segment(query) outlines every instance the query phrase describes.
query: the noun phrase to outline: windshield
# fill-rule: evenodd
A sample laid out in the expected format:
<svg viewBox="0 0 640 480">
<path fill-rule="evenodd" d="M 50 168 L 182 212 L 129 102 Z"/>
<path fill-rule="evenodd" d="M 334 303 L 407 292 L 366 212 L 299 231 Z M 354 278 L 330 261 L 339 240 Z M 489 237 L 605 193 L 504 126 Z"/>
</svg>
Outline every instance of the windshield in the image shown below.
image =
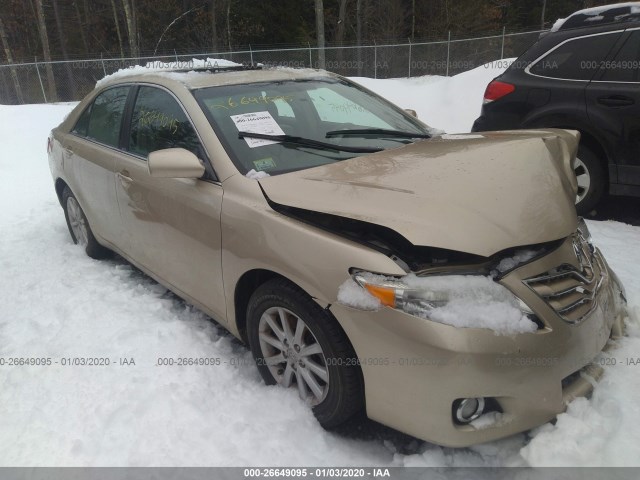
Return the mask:
<svg viewBox="0 0 640 480">
<path fill-rule="evenodd" d="M 244 175 L 251 170 L 262 171 L 272 175 L 313 167 L 400 146 L 428 136 L 428 132 L 419 121 L 378 96 L 372 94 L 347 81 L 330 78 L 320 79 L 270 82 L 202 88 L 193 93 L 239 171 Z"/>
</svg>

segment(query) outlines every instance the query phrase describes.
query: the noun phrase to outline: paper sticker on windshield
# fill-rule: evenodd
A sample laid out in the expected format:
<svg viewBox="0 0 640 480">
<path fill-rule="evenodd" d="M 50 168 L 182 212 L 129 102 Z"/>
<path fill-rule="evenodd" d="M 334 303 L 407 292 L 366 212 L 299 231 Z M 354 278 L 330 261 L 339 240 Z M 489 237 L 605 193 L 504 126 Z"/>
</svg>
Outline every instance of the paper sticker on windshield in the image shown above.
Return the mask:
<svg viewBox="0 0 640 480">
<path fill-rule="evenodd" d="M 236 127 L 241 132 L 258 133 L 268 135 L 284 135 L 284 131 L 280 127 L 268 111 L 248 113 L 230 116 Z M 244 139 L 250 148 L 255 148 L 261 146 L 277 143 L 276 141 L 245 137 Z"/>
<path fill-rule="evenodd" d="M 272 157 L 269 157 L 265 158 L 253 161 L 254 166 L 256 171 L 263 171 L 271 169 L 276 167 L 276 165 Z"/>
</svg>

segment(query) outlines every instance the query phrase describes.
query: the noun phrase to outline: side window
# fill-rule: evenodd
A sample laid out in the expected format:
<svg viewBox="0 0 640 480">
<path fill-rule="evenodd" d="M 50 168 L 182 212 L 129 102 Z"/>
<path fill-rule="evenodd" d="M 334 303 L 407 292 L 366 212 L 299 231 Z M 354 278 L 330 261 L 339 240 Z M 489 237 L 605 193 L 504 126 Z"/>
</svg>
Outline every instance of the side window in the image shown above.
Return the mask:
<svg viewBox="0 0 640 480">
<path fill-rule="evenodd" d="M 199 140 L 193 127 L 175 98 L 165 91 L 158 88 L 142 86 L 138 92 L 131 121 L 129 148 L 131 152 L 145 157 L 152 151 L 170 148 L 185 148 L 200 157 L 199 148 Z"/>
<path fill-rule="evenodd" d="M 334 123 L 352 124 L 369 127 L 380 128 L 390 128 L 392 127 L 362 106 L 344 97 L 338 93 L 328 88 L 323 87 L 312 90 L 308 90 L 308 94 L 321 120 Z"/>
<path fill-rule="evenodd" d="M 555 78 L 575 80 L 590 80 L 598 70 L 620 34 L 617 32 L 612 34 L 597 35 L 575 39 L 567 42 L 554 50 L 531 67 L 530 72 L 536 75 Z"/>
<path fill-rule="evenodd" d="M 122 120 L 127 97 L 130 87 L 127 86 L 111 88 L 103 92 L 96 97 L 90 109 L 89 119 L 88 123 L 86 136 L 97 141 L 113 147 L 118 147 Z"/>
<path fill-rule="evenodd" d="M 73 129 L 72 128 L 72 133 L 76 134 L 83 137 L 87 135 L 87 131 L 90 117 L 92 104 L 87 106 L 77 121 Z"/>
<path fill-rule="evenodd" d="M 601 79 L 602 81 L 621 82 L 637 82 L 640 69 L 640 30 L 632 31 L 630 36 L 611 62 L 606 62 L 604 74 Z"/>
</svg>

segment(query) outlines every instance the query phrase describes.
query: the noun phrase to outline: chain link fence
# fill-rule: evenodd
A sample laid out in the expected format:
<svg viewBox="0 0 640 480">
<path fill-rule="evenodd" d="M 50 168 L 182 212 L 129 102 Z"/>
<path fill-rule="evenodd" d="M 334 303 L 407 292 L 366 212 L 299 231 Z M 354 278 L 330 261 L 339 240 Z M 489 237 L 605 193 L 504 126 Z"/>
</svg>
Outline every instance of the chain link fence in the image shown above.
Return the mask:
<svg viewBox="0 0 640 480">
<path fill-rule="evenodd" d="M 120 69 L 135 65 L 144 65 L 149 62 L 188 62 L 192 59 L 221 58 L 248 65 L 259 63 L 268 66 L 306 67 L 321 68 L 347 76 L 360 76 L 376 78 L 393 78 L 429 75 L 451 76 L 477 67 L 494 60 L 519 56 L 539 38 L 540 31 L 496 35 L 477 38 L 453 39 L 449 36 L 446 40 L 426 42 L 388 43 L 361 46 L 349 45 L 324 47 L 325 63 L 321 65 L 319 59 L 319 49 L 310 45 L 291 48 L 255 50 L 251 48 L 231 52 L 207 53 L 167 56 L 151 56 L 136 58 L 102 58 L 96 59 L 25 63 L 0 65 L 0 104 L 39 103 L 79 100 L 94 88 L 96 81 Z"/>
</svg>

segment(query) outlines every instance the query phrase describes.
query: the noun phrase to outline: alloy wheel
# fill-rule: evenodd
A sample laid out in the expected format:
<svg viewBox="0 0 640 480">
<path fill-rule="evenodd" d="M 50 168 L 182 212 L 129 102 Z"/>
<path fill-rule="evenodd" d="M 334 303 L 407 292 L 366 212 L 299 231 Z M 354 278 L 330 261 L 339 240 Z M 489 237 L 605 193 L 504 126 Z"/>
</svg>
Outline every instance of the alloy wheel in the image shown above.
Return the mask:
<svg viewBox="0 0 640 480">
<path fill-rule="evenodd" d="M 259 342 L 262 355 L 265 363 L 277 383 L 285 387 L 291 387 L 295 384 L 302 399 L 312 406 L 318 405 L 326 398 L 329 388 L 329 375 L 326 359 L 321 345 L 304 321 L 297 315 L 285 308 L 279 307 L 271 307 L 264 311 L 260 318 L 259 325 Z"/>
<path fill-rule="evenodd" d="M 576 158 L 574 166 L 574 171 L 576 176 L 578 187 L 576 198 L 576 204 L 580 203 L 587 195 L 589 191 L 591 184 L 591 177 L 589 172 L 584 162 L 581 161 L 580 158 Z"/>
</svg>

